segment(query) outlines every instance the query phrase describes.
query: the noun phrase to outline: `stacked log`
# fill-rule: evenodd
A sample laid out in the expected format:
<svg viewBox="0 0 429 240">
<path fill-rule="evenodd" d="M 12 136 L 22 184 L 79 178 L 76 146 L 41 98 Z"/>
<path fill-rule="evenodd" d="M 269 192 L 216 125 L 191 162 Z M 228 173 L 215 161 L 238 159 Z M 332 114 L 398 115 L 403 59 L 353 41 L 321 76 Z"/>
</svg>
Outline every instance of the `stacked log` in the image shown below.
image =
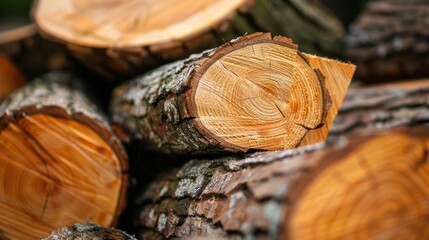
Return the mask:
<svg viewBox="0 0 429 240">
<path fill-rule="evenodd" d="M 429 32 L 427 31 L 428 23 L 429 2 L 424 0 L 413 0 L 409 1 L 395 0 L 380 0 L 368 4 L 367 8 L 358 19 L 351 27 L 347 43 L 347 57 L 358 66 L 357 77 L 367 81 L 379 81 L 383 80 L 423 77 L 429 76 L 428 68 L 429 64 L 429 46 L 427 42 Z"/>
<path fill-rule="evenodd" d="M 128 181 L 126 155 L 119 141 L 112 133 L 106 117 L 85 96 L 79 81 L 66 74 L 57 72 L 46 75 L 33 81 L 13 94 L 0 105 L 0 179 L 4 183 L 0 189 L 0 221 L 1 239 L 29 239 L 40 238 L 50 233 L 53 229 L 83 221 L 91 221 L 104 226 L 114 225 L 124 206 Z"/>
<path fill-rule="evenodd" d="M 255 33 L 230 42 L 219 47 L 157 69 L 120 86 L 115 92 L 112 107 L 114 123 L 124 127 L 134 138 L 141 138 L 148 141 L 164 152 L 188 154 L 223 152 L 246 152 L 253 149 L 266 150 L 276 150 L 311 144 L 325 140 L 355 70 L 353 65 L 301 53 L 289 38 L 273 37 L 268 33 Z"/>
<path fill-rule="evenodd" d="M 315 4 L 300 0 L 226 0 L 182 1 L 178 2 L 170 0 L 146 1 L 142 0 L 130 1 L 71 1 L 59 1 L 39 0 L 36 5 L 33 16 L 39 30 L 48 38 L 64 45 L 67 50 L 93 70 L 108 78 L 116 80 L 134 76 L 143 71 L 173 60 L 186 58 L 192 53 L 215 47 L 245 34 L 261 31 L 266 31 L 291 37 L 298 42 L 302 50 L 316 54 L 333 55 L 337 56 L 342 54 L 342 50 L 344 31 L 339 21 L 327 11 Z"/>
<path fill-rule="evenodd" d="M 342 239 L 354 236 L 360 239 L 425 239 L 429 237 L 427 222 L 429 210 L 426 205 L 429 194 L 428 138 L 429 128 L 424 125 L 429 119 L 420 117 L 428 114 L 427 101 L 428 88 L 421 89 L 421 83 L 358 90 L 348 96 L 337 124 L 336 135 L 326 143 L 286 151 L 260 152 L 243 156 L 231 156 L 214 159 L 196 159 L 158 179 L 136 200 L 140 208 L 134 219 L 139 239 L 182 239 L 195 238 L 222 239 Z M 353 124 L 354 128 L 344 127 L 344 122 L 355 117 L 367 120 L 359 125 Z M 392 116 L 383 120 L 372 116 L 373 111 L 376 115 L 383 112 Z M 405 111 L 410 111 L 414 114 L 398 116 Z"/>
</svg>

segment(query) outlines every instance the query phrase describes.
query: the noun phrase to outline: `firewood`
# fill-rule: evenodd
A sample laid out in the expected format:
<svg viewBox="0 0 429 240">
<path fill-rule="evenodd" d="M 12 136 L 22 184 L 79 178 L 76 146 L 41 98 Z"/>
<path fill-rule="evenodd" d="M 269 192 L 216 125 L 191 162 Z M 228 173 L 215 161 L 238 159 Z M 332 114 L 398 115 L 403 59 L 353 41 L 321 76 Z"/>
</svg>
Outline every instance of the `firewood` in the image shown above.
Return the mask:
<svg viewBox="0 0 429 240">
<path fill-rule="evenodd" d="M 34 19 L 40 31 L 49 39 L 62 43 L 72 54 L 97 72 L 109 78 L 129 77 L 146 70 L 174 60 L 186 58 L 190 54 L 214 47 L 239 36 L 260 31 L 266 31 L 294 38 L 303 50 L 316 54 L 342 55 L 344 31 L 339 21 L 327 11 L 316 5 L 303 0 L 203 0 L 196 1 L 186 0 L 179 1 L 165 0 L 149 1 L 145 0 L 123 1 L 61 1 L 39 0 L 35 6 Z"/>
<path fill-rule="evenodd" d="M 355 69 L 353 65 L 322 58 L 300 52 L 290 39 L 278 36 L 273 38 L 269 33 L 255 33 L 230 42 L 219 47 L 157 69 L 133 80 L 115 89 L 112 107 L 114 122 L 125 127 L 132 136 L 148 140 L 165 152 L 186 153 L 203 153 L 227 151 L 238 152 L 245 152 L 251 149 L 276 150 L 311 144 L 325 140 L 332 122 L 342 101 Z"/>
<path fill-rule="evenodd" d="M 403 125 L 411 125 L 421 123 L 429 122 L 429 109 L 428 105 L 429 93 L 429 80 L 426 79 L 412 81 L 408 80 L 404 80 L 404 82 L 392 84 L 392 83 L 376 85 L 369 87 L 350 89 L 339 111 L 339 115 L 335 120 L 330 133 L 336 136 L 354 132 L 371 132 L 377 129 L 386 129 Z"/>
<path fill-rule="evenodd" d="M 0 54 L 0 102 L 4 100 L 8 95 L 18 88 L 24 85 L 26 81 L 25 77 L 23 75 L 19 69 L 7 58 L 4 56 Z"/>
<path fill-rule="evenodd" d="M 48 74 L 33 81 L 12 95 L 0 105 L 0 180 L 4 183 L 0 191 L 0 230 L 2 239 L 33 239 L 45 236 L 56 228 L 84 221 L 89 221 L 105 226 L 114 224 L 125 203 L 125 194 L 128 182 L 126 155 L 118 140 L 112 133 L 104 115 L 84 96 L 78 81 L 63 73 L 58 72 Z"/>
<path fill-rule="evenodd" d="M 373 82 L 385 80 L 408 78 L 423 77 L 429 76 L 429 45 L 427 41 L 429 34 L 427 21 L 429 21 L 429 2 L 424 0 L 413 0 L 409 1 L 397 0 L 380 0 L 368 4 L 366 9 L 351 27 L 350 33 L 347 38 L 347 56 L 352 62 L 357 64 L 357 76 L 363 80 Z"/>
<path fill-rule="evenodd" d="M 205 237 L 209 239 L 286 239 L 290 240 L 325 239 L 347 239 L 353 236 L 360 239 L 429 239 L 427 224 L 429 191 L 428 184 L 429 180 L 428 141 L 429 128 L 420 126 L 367 134 L 354 134 L 341 137 L 327 143 L 291 150 L 255 153 L 244 157 L 227 157 L 216 159 L 198 160 L 190 161 L 178 170 L 170 173 L 154 182 L 139 199 L 141 206 L 135 217 L 135 228 L 140 239 L 185 239 Z"/>
<path fill-rule="evenodd" d="M 53 232 L 47 237 L 42 240 L 72 240 L 76 239 L 87 240 L 138 240 L 130 235 L 120 230 L 112 228 L 104 228 L 98 225 L 91 223 L 86 223 L 84 224 L 75 224 L 70 227 L 62 227 Z"/>
</svg>

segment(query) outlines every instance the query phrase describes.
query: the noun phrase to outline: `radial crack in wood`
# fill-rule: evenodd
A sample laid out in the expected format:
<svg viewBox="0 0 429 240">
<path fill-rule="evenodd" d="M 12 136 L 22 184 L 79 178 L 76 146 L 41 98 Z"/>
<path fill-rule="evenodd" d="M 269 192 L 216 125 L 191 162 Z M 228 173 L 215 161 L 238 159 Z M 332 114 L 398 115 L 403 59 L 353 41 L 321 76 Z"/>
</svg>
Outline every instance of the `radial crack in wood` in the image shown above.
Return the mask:
<svg viewBox="0 0 429 240">
<path fill-rule="evenodd" d="M 4 239 L 31 239 L 43 237 L 56 228 L 83 221 L 90 221 L 106 226 L 114 224 L 125 203 L 125 195 L 127 184 L 127 169 L 126 156 L 119 142 L 112 133 L 108 124 L 104 117 L 82 94 L 76 84 L 76 79 L 71 80 L 70 76 L 60 73 L 52 73 L 34 81 L 18 91 L 0 105 L 0 178 L 4 184 L 0 189 L 0 229 Z"/>
<path fill-rule="evenodd" d="M 218 48 L 209 50 L 184 60 L 167 65 L 131 81 L 116 89 L 112 103 L 113 121 L 125 127 L 133 136 L 148 139 L 165 151 L 186 153 L 232 151 L 247 151 L 251 149 L 259 149 L 272 150 L 289 148 L 324 141 L 328 134 L 329 129 L 344 96 L 354 71 L 353 65 L 300 53 L 290 39 L 282 37 L 273 37 L 268 33 L 257 33 L 237 39 Z"/>
</svg>

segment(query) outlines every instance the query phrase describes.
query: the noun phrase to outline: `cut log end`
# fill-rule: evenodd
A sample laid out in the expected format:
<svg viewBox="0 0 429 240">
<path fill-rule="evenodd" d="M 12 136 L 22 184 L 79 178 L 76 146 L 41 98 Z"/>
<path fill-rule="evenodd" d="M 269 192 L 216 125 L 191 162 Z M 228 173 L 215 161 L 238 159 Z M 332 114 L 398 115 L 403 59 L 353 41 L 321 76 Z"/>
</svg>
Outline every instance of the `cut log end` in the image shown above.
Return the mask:
<svg viewBox="0 0 429 240">
<path fill-rule="evenodd" d="M 0 190 L 0 229 L 4 239 L 36 239 L 47 235 L 54 229 L 78 222 L 89 221 L 105 226 L 109 226 L 115 223 L 124 206 L 127 183 L 125 156 L 117 141 L 102 121 L 93 116 L 98 116 L 96 112 L 84 112 L 89 108 L 85 99 L 70 89 L 60 88 L 53 83 L 39 79 L 13 95 L 0 106 L 0 181 L 4 183 Z M 61 104 L 69 106 L 73 110 L 62 108 Z M 56 94 L 66 98 L 60 100 Z M 80 109 L 81 113 L 75 113 L 76 109 Z M 58 99 L 55 104 L 52 99 Z"/>
<path fill-rule="evenodd" d="M 399 133 L 395 133 L 374 138 L 356 147 L 351 154 L 346 153 L 333 164 L 326 164 L 306 178 L 310 180 L 306 187 L 296 186 L 301 195 L 295 198 L 291 197 L 296 203 L 290 212 L 290 219 L 284 229 L 289 229 L 288 239 L 336 239 L 347 238 L 351 233 L 363 239 L 424 239 L 429 238 L 429 231 L 427 231 L 427 220 L 429 209 L 426 203 L 429 196 L 429 167 L 427 163 L 427 141 L 412 136 Z"/>
<path fill-rule="evenodd" d="M 93 47 L 121 47 L 144 46 L 163 43 L 193 36 L 202 32 L 214 25 L 239 8 L 246 0 L 211 0 L 195 1 L 190 0 L 180 1 L 179 5 L 175 0 L 155 1 L 141 0 L 125 1 L 111 0 L 107 1 L 93 0 L 89 1 L 79 0 L 69 0 L 54 4 L 48 0 L 38 1 L 37 10 L 34 17 L 40 29 L 51 36 L 84 46 Z"/>
<path fill-rule="evenodd" d="M 219 139 L 233 145 L 245 148 L 266 149 L 279 149 L 295 147 L 309 130 L 317 128 L 324 123 L 329 104 L 329 94 L 325 88 L 324 79 L 309 64 L 307 60 L 293 45 L 274 40 L 270 42 L 259 42 L 247 41 L 244 46 L 237 48 L 225 54 L 224 51 L 218 51 L 216 55 L 211 57 L 212 64 L 204 71 L 199 79 L 194 98 L 197 119 L 208 131 Z"/>
<path fill-rule="evenodd" d="M 291 39 L 279 36 L 273 38 L 270 33 L 254 33 L 234 40 L 221 46 L 154 70 L 123 85 L 116 89 L 112 103 L 113 117 L 114 122 L 125 127 L 134 137 L 148 139 L 167 152 L 189 153 L 218 152 L 224 151 L 245 152 L 251 149 L 270 150 L 286 149 L 320 142 L 326 139 L 331 125 L 346 92 L 355 68 L 353 65 L 301 53 Z"/>
</svg>

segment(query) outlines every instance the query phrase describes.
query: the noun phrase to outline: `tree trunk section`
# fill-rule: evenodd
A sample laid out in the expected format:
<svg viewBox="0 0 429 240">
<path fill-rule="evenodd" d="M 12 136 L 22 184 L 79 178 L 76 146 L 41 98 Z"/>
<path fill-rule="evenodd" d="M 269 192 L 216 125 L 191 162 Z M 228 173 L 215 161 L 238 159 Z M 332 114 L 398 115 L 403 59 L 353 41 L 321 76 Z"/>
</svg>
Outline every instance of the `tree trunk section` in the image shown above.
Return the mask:
<svg viewBox="0 0 429 240">
<path fill-rule="evenodd" d="M 6 57 L 0 54 L 0 102 L 1 102 L 10 94 L 15 90 L 25 84 L 26 80 L 25 78 L 19 69 Z"/>
<path fill-rule="evenodd" d="M 427 185 L 429 178 L 429 164 L 427 156 L 429 128 L 420 126 L 367 134 L 342 136 L 327 143 L 292 150 L 256 153 L 242 157 L 226 157 L 217 159 L 197 160 L 188 162 L 181 168 L 155 181 L 144 194 L 136 200 L 141 206 L 135 218 L 135 225 L 139 239 L 206 239 L 286 239 L 290 240 L 331 239 L 346 239 L 353 235 L 363 239 L 428 239 L 429 235 L 427 225 L 429 189 Z"/>
<path fill-rule="evenodd" d="M 328 134 L 330 126 L 337 113 L 354 71 L 353 65 L 300 53 L 290 39 L 278 36 L 273 38 L 269 33 L 256 33 L 230 42 L 220 47 L 162 67 L 131 81 L 116 89 L 112 103 L 113 119 L 115 123 L 123 126 L 135 137 L 148 140 L 164 152 L 187 153 L 204 153 L 228 151 L 235 152 L 245 152 L 251 149 L 276 150 L 311 144 L 325 140 Z"/>
<path fill-rule="evenodd" d="M 202 0 L 197 2 L 189 0 L 179 1 L 168 0 L 148 1 L 143 0 L 127 1 L 111 1 L 107 3 L 93 0 L 89 1 L 59 1 L 39 0 L 35 6 L 34 19 L 40 31 L 48 38 L 61 43 L 76 57 L 92 69 L 110 79 L 126 78 L 174 60 L 186 58 L 192 53 L 215 47 L 225 42 L 247 33 L 267 31 L 277 35 L 285 35 L 294 38 L 302 49 L 310 53 L 337 56 L 342 54 L 344 31 L 339 21 L 327 11 L 315 4 L 300 0 Z"/>
<path fill-rule="evenodd" d="M 429 76 L 429 60 L 428 56 L 429 50 L 427 24 L 429 17 L 429 1 L 417 0 L 406 1 L 398 0 L 380 0 L 369 4 L 366 9 L 352 26 L 350 33 L 347 38 L 347 56 L 352 62 L 357 64 L 357 77 L 363 80 L 373 82 L 385 80 L 424 77 Z"/>
<path fill-rule="evenodd" d="M 42 240 L 70 240 L 79 239 L 86 240 L 84 239 L 93 240 L 137 240 L 137 239 L 120 230 L 112 228 L 104 228 L 98 225 L 90 223 L 83 224 L 75 224 L 70 227 L 62 227 L 58 229 L 53 232 L 47 237 Z"/>
<path fill-rule="evenodd" d="M 12 95 L 0 105 L 0 180 L 6 184 L 0 190 L 0 228 L 3 239 L 34 239 L 48 235 L 53 229 L 83 221 L 90 221 L 106 226 L 114 224 L 125 203 L 125 194 L 128 182 L 126 155 L 118 140 L 112 133 L 106 119 L 84 95 L 78 81 L 68 75 L 57 72 L 45 75 L 35 80 Z"/>
</svg>

